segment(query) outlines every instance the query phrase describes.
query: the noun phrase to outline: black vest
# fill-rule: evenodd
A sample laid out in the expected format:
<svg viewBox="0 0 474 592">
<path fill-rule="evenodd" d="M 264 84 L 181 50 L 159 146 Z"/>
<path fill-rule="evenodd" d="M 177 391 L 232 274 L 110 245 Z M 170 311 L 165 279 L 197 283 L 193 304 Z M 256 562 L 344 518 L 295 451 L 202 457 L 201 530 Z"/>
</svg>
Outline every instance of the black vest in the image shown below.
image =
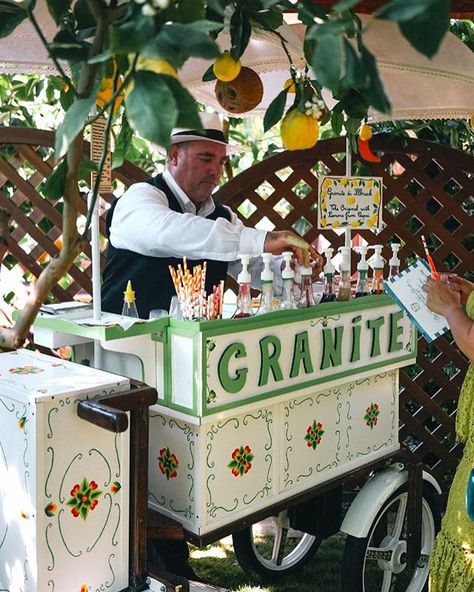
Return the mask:
<svg viewBox="0 0 474 592">
<path fill-rule="evenodd" d="M 175 269 L 182 260 L 174 257 L 154 257 L 142 255 L 125 249 L 116 249 L 109 241 L 107 251 L 105 268 L 103 274 L 102 297 L 102 307 L 104 311 L 120 314 L 122 309 L 124 293 L 128 280 L 131 280 L 132 286 L 136 294 L 136 302 L 138 313 L 141 318 L 147 319 L 151 309 L 163 309 L 168 310 L 172 296 L 176 294 L 168 266 L 172 265 Z M 226 279 L 228 263 L 224 261 L 207 260 L 206 289 L 208 294 L 212 293 L 213 286 Z M 180 204 L 162 178 L 161 174 L 147 181 L 165 193 L 171 210 L 183 214 Z M 217 202 L 215 209 L 207 218 L 213 220 L 222 217 L 230 221 L 231 217 L 229 210 Z M 108 236 L 117 199 L 112 205 L 107 215 L 106 226 Z M 203 260 L 188 260 L 188 267 L 192 270 L 193 265 L 203 264 Z"/>
</svg>

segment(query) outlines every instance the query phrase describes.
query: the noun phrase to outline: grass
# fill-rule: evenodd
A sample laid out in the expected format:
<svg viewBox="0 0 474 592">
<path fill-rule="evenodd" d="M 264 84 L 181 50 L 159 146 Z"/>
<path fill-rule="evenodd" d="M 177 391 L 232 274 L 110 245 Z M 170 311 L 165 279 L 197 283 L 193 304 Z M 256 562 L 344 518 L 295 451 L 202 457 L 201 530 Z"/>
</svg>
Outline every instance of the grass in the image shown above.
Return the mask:
<svg viewBox="0 0 474 592">
<path fill-rule="evenodd" d="M 324 541 L 318 551 L 310 561 L 299 573 L 291 575 L 280 582 L 272 584 L 259 584 L 252 580 L 243 572 L 236 559 L 234 554 L 230 537 L 202 549 L 191 548 L 191 565 L 202 580 L 212 585 L 226 588 L 233 592 L 300 592 L 304 591 L 325 592 L 340 592 L 340 565 L 345 541 L 339 535 Z"/>
</svg>

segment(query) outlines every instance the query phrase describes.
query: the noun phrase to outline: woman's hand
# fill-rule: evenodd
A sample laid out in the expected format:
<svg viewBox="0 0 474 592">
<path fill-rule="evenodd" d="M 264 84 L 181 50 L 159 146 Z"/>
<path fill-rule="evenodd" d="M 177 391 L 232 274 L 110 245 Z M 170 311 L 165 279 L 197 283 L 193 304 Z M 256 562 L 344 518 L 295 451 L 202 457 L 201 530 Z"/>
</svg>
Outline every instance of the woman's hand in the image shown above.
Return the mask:
<svg viewBox="0 0 474 592">
<path fill-rule="evenodd" d="M 427 293 L 427 299 L 426 303 L 429 309 L 436 313 L 447 317 L 450 310 L 452 309 L 461 307 L 461 294 L 459 290 L 454 288 L 451 288 L 445 283 L 437 281 L 430 277 L 426 282 L 422 289 Z"/>
<path fill-rule="evenodd" d="M 461 297 L 461 304 L 466 305 L 469 296 L 472 291 L 474 291 L 474 283 L 473 283 L 462 277 L 456 275 L 448 274 L 448 285 L 454 290 L 460 293 Z"/>
</svg>

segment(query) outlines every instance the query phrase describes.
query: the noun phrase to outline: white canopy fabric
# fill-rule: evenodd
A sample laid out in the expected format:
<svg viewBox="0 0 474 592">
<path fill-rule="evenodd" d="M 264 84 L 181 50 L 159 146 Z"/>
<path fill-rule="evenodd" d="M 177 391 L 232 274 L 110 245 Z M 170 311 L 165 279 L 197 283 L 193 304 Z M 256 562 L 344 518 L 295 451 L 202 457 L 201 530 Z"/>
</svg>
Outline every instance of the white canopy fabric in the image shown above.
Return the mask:
<svg viewBox="0 0 474 592">
<path fill-rule="evenodd" d="M 396 24 L 363 16 L 367 30 L 364 39 L 370 51 L 376 55 L 383 84 L 393 107 L 390 114 L 371 113 L 371 121 L 410 119 L 435 119 L 468 118 L 474 113 L 474 53 L 453 34 L 447 34 L 433 59 L 428 59 L 413 49 L 400 33 Z M 260 105 L 244 116 L 262 115 L 275 96 L 282 90 L 284 81 L 289 77 L 289 62 L 277 36 L 268 32 L 260 31 L 254 34 L 242 59 L 242 63 L 258 72 L 264 85 L 264 96 Z M 24 21 L 9 37 L 0 39 L 0 73 L 32 73 L 55 74 L 56 71 L 31 24 Z M 222 113 L 226 113 L 218 103 L 214 93 L 215 82 L 202 83 L 202 76 L 211 63 L 201 59 L 190 59 L 179 72 L 180 80 L 198 100 Z M 304 26 L 300 24 L 283 25 L 280 31 L 287 41 L 289 52 L 296 67 L 304 67 L 303 44 Z M 36 17 L 48 41 L 54 37 L 55 25 L 48 12 L 45 0 L 38 0 L 35 10 Z M 222 49 L 228 49 L 230 45 L 229 35 L 220 34 L 218 41 Z M 326 93 L 324 97 L 331 107 L 332 98 Z M 290 94 L 288 104 L 294 98 Z"/>
</svg>

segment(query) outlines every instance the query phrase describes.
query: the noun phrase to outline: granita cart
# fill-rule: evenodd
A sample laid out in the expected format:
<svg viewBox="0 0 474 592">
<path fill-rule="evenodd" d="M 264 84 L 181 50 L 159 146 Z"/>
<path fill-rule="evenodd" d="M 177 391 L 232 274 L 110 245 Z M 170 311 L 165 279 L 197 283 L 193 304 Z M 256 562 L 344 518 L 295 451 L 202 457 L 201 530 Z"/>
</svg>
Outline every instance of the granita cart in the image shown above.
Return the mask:
<svg viewBox="0 0 474 592">
<path fill-rule="evenodd" d="M 422 591 L 427 581 L 428 559 L 439 524 L 438 497 L 441 491 L 435 479 L 399 449 L 398 432 L 399 369 L 416 361 L 416 331 L 393 300 L 384 295 L 323 304 L 307 309 L 271 312 L 245 319 L 192 322 L 167 318 L 135 324 L 125 332 L 121 327 L 81 325 L 81 321 L 39 315 L 35 323 L 35 342 L 51 347 L 74 344 L 76 360 L 94 364 L 92 340 L 100 341 L 102 369 L 144 381 L 158 392 L 158 402 L 149 411 L 149 510 L 179 521 L 189 541 L 202 546 L 233 532 L 236 553 L 242 567 L 261 579 L 271 579 L 296 571 L 317 549 L 322 539 L 340 530 L 346 534 L 342 587 L 344 591 L 395 590 Z M 343 517 L 341 500 L 344 485 L 357 479 L 361 489 Z M 266 518 L 265 530 L 272 533 L 270 547 L 261 545 L 259 523 Z"/>
</svg>

